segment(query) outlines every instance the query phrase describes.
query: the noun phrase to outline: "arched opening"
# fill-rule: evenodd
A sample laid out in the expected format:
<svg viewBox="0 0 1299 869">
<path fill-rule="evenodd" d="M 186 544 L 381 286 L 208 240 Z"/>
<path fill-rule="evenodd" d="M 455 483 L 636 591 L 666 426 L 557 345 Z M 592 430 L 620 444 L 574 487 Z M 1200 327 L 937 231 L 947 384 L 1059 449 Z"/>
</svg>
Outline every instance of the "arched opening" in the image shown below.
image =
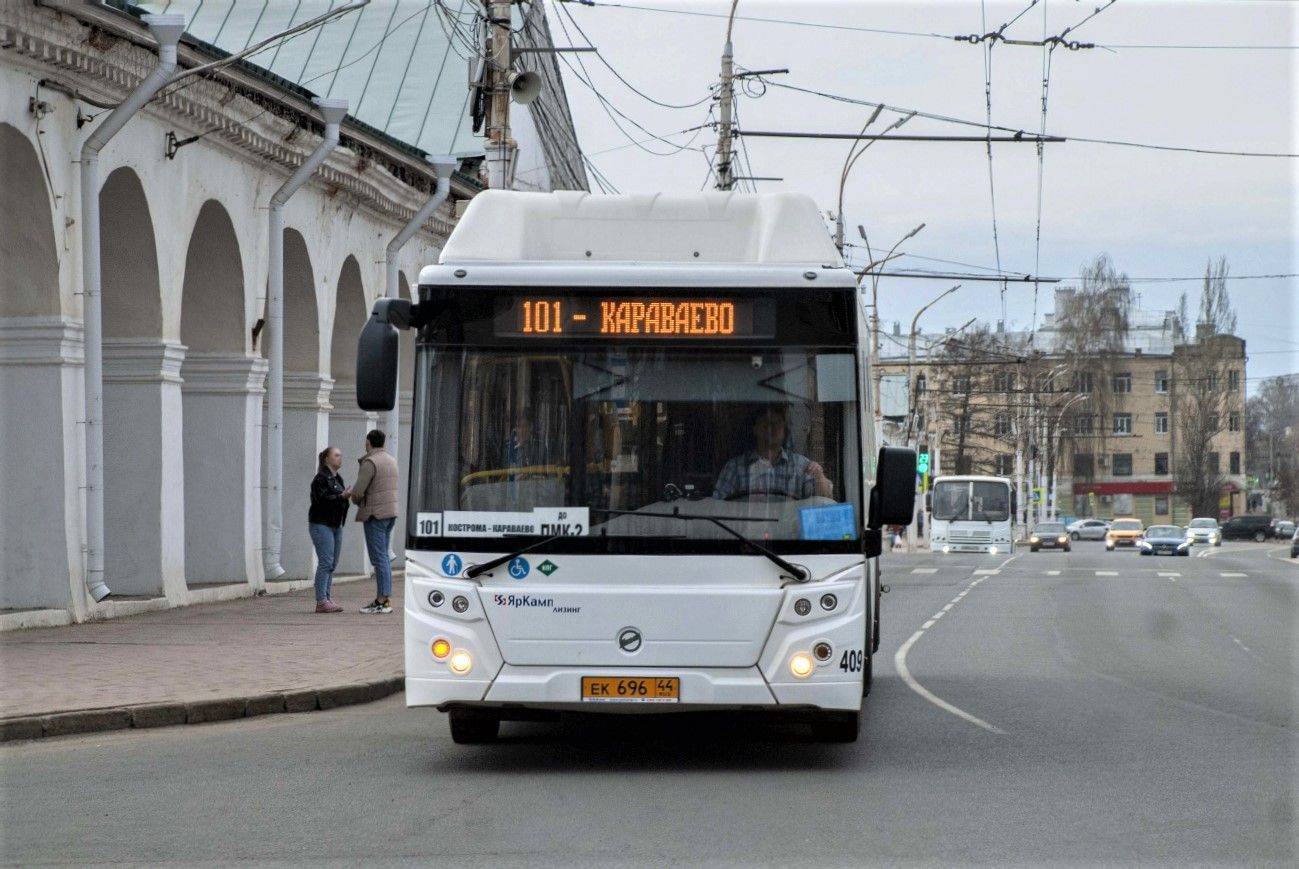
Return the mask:
<svg viewBox="0 0 1299 869">
<path fill-rule="evenodd" d="M 184 348 L 162 339 L 162 306 L 155 235 L 146 194 L 134 170 L 122 166 L 110 174 L 100 191 L 104 343 L 104 444 L 105 560 L 106 580 L 116 595 L 161 595 L 169 585 L 175 592 L 184 589 L 181 568 L 183 530 L 176 461 L 169 461 L 163 450 L 180 455 L 180 370 Z M 164 564 L 171 575 L 164 578 Z"/>
<path fill-rule="evenodd" d="M 6 350 L 0 354 L 0 441 L 7 455 L 0 468 L 0 548 L 0 608 L 68 607 L 73 579 L 82 573 L 78 478 L 82 446 L 76 421 L 85 417 L 80 401 L 83 366 L 73 347 L 81 340 L 79 330 L 60 318 L 59 265 L 50 198 L 37 152 L 25 135 L 11 125 L 0 123 L 0 343 Z"/>
<path fill-rule="evenodd" d="M 364 454 L 366 433 L 377 425 L 377 416 L 362 411 L 356 406 L 355 375 L 358 337 L 368 316 L 367 298 L 358 261 L 354 256 L 348 256 L 343 264 L 337 286 L 330 344 L 330 371 L 334 381 L 331 397 L 329 432 L 330 442 L 341 449 L 345 458 L 342 475 L 349 484 L 354 481 L 357 471 L 356 460 Z M 344 548 L 338 568 L 340 574 L 363 573 L 366 569 L 362 534 L 346 534 Z"/>
<path fill-rule="evenodd" d="M 202 205 L 187 247 L 182 292 L 181 337 L 187 349 L 182 370 L 185 556 L 185 577 L 190 590 L 203 586 L 248 582 L 261 575 L 259 547 L 261 511 L 261 414 L 267 365 L 264 359 L 250 354 L 251 339 L 245 316 L 245 292 L 242 256 L 231 219 L 222 205 L 212 199 Z"/>
<path fill-rule="evenodd" d="M 316 455 L 328 440 L 328 381 L 320 374 L 320 325 L 314 272 L 306 241 L 300 232 L 290 228 L 284 230 L 284 429 L 283 530 L 280 562 L 286 572 L 284 580 L 308 578 L 313 570 L 313 552 L 306 525 L 310 499 L 310 484 L 316 470 Z"/>
</svg>

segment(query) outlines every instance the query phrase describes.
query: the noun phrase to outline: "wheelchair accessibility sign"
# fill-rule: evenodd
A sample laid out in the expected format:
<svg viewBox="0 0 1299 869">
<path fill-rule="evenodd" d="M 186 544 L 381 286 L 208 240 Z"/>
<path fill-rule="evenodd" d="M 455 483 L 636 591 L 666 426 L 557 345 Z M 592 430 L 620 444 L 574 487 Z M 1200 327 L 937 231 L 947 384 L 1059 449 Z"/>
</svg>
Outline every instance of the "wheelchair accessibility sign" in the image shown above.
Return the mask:
<svg viewBox="0 0 1299 869">
<path fill-rule="evenodd" d="M 450 553 L 445 555 L 441 562 L 441 568 L 444 575 L 454 578 L 459 576 L 463 567 L 463 562 L 460 556 L 454 553 Z"/>
<path fill-rule="evenodd" d="M 527 559 L 520 556 L 511 560 L 508 565 L 508 571 L 511 577 L 517 580 L 525 579 L 530 573 L 530 565 Z"/>
</svg>

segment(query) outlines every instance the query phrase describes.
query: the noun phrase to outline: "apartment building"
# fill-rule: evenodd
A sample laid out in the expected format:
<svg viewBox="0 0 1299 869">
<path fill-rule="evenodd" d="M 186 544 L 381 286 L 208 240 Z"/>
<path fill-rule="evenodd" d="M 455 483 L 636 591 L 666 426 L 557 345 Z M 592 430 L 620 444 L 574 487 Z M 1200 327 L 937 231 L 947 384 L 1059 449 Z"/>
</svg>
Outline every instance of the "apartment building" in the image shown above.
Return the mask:
<svg viewBox="0 0 1299 869">
<path fill-rule="evenodd" d="M 1245 341 L 1233 335 L 1184 335 L 1174 312 L 1146 312 L 1125 300 L 1126 323 L 1102 350 L 1078 354 L 1068 325 L 1050 313 L 1035 334 L 976 325 L 963 331 L 915 336 L 915 362 L 908 379 L 909 336 L 896 327 L 881 337 L 881 401 L 887 439 L 928 449 L 936 473 L 984 473 L 1011 477 L 1019 483 L 1022 504 L 1054 504 L 1057 515 L 1110 517 L 1133 515 L 1147 522 L 1187 522 L 1192 509 L 1176 486 L 1178 462 L 1202 460 L 1209 473 L 1224 476 L 1217 513 L 1221 518 L 1245 511 Z M 1056 311 L 1068 309 L 1074 290 L 1056 290 Z M 1213 396 L 1211 413 L 1192 391 Z"/>
</svg>

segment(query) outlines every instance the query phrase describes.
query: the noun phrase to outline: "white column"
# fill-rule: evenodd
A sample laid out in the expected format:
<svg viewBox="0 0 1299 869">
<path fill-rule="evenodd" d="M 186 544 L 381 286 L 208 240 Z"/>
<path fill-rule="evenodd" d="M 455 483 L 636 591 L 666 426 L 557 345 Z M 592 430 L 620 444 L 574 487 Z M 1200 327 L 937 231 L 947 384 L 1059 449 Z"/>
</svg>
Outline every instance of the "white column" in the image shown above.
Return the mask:
<svg viewBox="0 0 1299 869">
<path fill-rule="evenodd" d="M 182 603 L 186 589 L 184 571 L 184 522 L 181 372 L 185 346 L 156 339 L 105 339 L 104 348 L 105 541 L 106 570 L 113 579 L 113 594 L 165 596 L 174 603 Z"/>
<path fill-rule="evenodd" d="M 80 488 L 84 450 L 83 415 L 83 332 L 80 324 L 57 316 L 0 319 L 0 444 L 4 445 L 0 468 L 0 602 L 0 608 L 70 608 L 79 619 L 89 611 L 83 583 L 83 506 Z"/>
<path fill-rule="evenodd" d="M 262 406 L 267 360 L 238 354 L 188 354 L 183 366 L 185 574 L 188 586 L 245 583 L 259 587 L 264 583 L 260 554 Z"/>
<path fill-rule="evenodd" d="M 283 503 L 284 515 L 281 562 L 286 572 L 285 580 L 309 578 L 314 575 L 315 558 L 307 527 L 310 502 L 310 486 L 316 472 L 318 454 L 329 442 L 329 395 L 333 382 L 331 378 L 315 373 L 287 372 L 284 376 L 284 430 L 285 446 Z"/>
</svg>

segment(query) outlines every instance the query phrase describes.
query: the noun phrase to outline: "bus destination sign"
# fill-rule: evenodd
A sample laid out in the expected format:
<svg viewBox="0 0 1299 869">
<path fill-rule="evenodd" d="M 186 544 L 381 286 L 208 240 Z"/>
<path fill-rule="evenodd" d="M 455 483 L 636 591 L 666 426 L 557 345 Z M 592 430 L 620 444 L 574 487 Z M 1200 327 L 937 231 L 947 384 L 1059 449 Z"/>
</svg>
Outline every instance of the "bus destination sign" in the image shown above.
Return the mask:
<svg viewBox="0 0 1299 869">
<path fill-rule="evenodd" d="M 737 339 L 770 338 L 774 336 L 774 307 L 771 299 L 596 296 L 565 297 L 518 296 L 499 299 L 494 325 L 496 337 L 521 338 L 623 338 L 646 339 Z"/>
</svg>

